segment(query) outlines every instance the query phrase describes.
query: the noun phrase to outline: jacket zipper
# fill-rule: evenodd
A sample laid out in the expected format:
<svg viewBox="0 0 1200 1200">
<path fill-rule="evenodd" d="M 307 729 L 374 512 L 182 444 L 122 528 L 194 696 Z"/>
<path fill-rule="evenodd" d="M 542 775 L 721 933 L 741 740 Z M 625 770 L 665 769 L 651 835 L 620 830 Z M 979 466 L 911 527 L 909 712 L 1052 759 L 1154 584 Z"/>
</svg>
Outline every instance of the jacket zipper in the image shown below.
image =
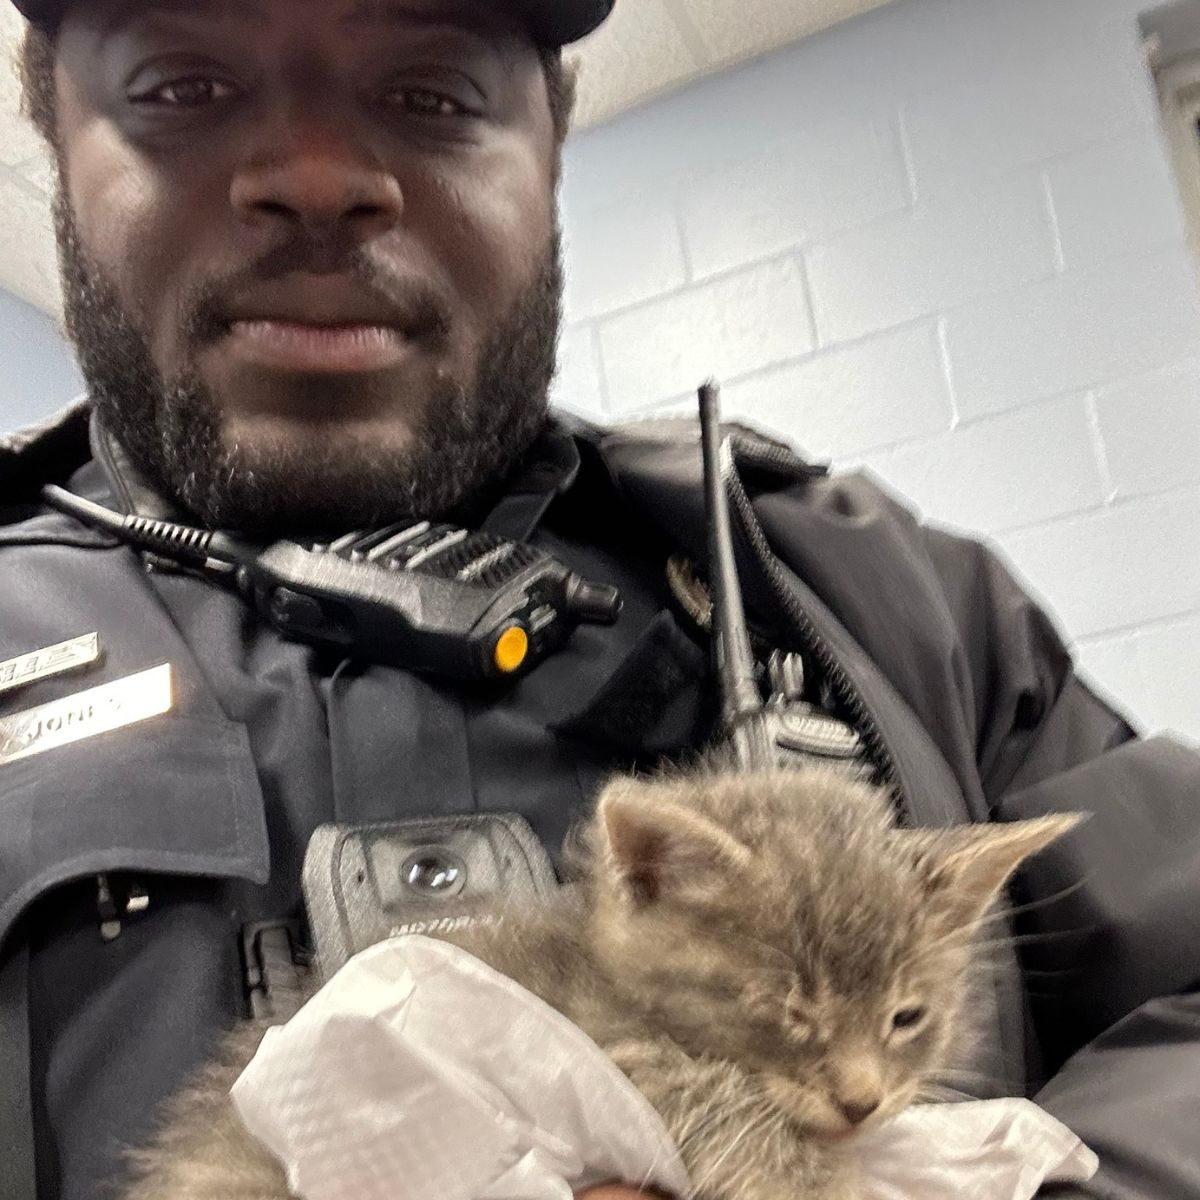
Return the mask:
<svg viewBox="0 0 1200 1200">
<path fill-rule="evenodd" d="M 901 813 L 907 810 L 895 761 L 873 715 L 832 651 L 794 595 L 759 523 L 735 464 L 727 482 L 729 497 L 747 543 L 761 572 L 803 649 L 811 653 L 836 696 L 850 714 L 884 786 L 889 788 Z M 792 477 L 797 477 L 799 460 L 787 450 L 766 445 L 746 446 L 741 439 L 735 438 L 736 455 L 759 465 L 777 467 Z M 805 477 L 825 473 L 809 467 Z"/>
</svg>

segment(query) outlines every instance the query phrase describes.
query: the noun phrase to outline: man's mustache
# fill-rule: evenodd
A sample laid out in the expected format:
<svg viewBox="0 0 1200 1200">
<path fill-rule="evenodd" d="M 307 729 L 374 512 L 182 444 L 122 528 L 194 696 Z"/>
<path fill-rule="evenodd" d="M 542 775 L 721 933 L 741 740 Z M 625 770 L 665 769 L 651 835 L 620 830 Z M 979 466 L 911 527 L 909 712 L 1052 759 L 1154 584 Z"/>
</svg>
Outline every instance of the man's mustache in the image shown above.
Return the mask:
<svg viewBox="0 0 1200 1200">
<path fill-rule="evenodd" d="M 227 334 L 235 310 L 251 301 L 262 285 L 276 283 L 297 275 L 340 275 L 350 278 L 362 301 L 378 312 L 379 322 L 399 326 L 410 335 L 443 342 L 452 326 L 450 301 L 428 281 L 398 274 L 361 244 L 332 236 L 301 236 L 278 244 L 247 267 L 209 281 L 194 291 L 184 303 L 185 325 L 189 341 L 199 348 Z"/>
</svg>

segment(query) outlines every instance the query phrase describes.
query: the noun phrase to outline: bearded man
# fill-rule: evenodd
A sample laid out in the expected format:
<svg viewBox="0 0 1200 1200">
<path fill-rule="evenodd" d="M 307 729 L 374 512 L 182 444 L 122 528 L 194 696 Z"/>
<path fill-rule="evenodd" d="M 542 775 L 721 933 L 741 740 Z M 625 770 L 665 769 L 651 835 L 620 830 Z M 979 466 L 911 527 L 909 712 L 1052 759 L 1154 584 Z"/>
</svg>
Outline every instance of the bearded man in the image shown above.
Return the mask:
<svg viewBox="0 0 1200 1200">
<path fill-rule="evenodd" d="M 51 423 L 0 442 L 0 969 L 0 1191 L 7 1200 L 91 1200 L 120 1178 L 123 1149 L 144 1142 L 164 1102 L 264 988 L 253 955 L 264 928 L 306 940 L 300 866 L 318 827 L 495 813 L 519 815 L 552 855 L 610 771 L 646 768 L 704 745 L 714 725 L 707 629 L 667 561 L 705 561 L 705 518 L 695 431 L 676 425 L 604 432 L 548 415 L 563 283 L 555 195 L 573 91 L 560 49 L 602 23 L 610 0 L 16 0 L 32 22 L 21 55 L 27 109 L 58 165 L 56 215 L 67 323 L 89 391 Z M 765 647 L 791 655 L 782 697 L 841 724 L 863 768 L 894 790 L 901 820 L 930 827 L 1084 809 L 1095 818 L 1025 875 L 1026 976 L 1010 947 L 998 951 L 994 986 L 981 994 L 974 1095 L 1029 1095 L 1076 1130 L 1102 1157 L 1094 1182 L 1060 1196 L 1183 1200 L 1200 1194 L 1200 761 L 1169 740 L 1142 741 L 1078 679 L 1058 633 L 984 546 L 928 528 L 861 477 L 836 477 L 745 431 L 735 439 L 744 503 L 738 511 L 748 599 Z M 288 635 L 210 571 L 135 547 L 46 504 L 47 483 L 119 512 L 235 533 L 243 544 L 329 543 L 430 521 L 531 545 L 623 594 L 615 624 L 583 627 L 534 669 L 497 683 L 410 669 L 361 638 L 349 647 Z M 170 666 L 169 712 L 94 729 L 95 692 Z M 62 647 L 96 632 L 90 646 L 66 675 Z"/>
</svg>

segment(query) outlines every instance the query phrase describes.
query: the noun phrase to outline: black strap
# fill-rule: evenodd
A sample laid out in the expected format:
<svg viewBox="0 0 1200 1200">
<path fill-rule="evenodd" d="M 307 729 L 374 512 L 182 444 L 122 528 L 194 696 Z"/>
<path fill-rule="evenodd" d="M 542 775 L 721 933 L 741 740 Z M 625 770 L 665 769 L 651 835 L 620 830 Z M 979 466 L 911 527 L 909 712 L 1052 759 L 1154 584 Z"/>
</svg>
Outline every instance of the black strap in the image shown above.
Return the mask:
<svg viewBox="0 0 1200 1200">
<path fill-rule="evenodd" d="M 79 399 L 34 427 L 9 434 L 0 434 L 0 508 L 24 502 L 37 503 L 39 488 L 47 482 L 62 483 L 88 460 L 88 401 Z"/>
<path fill-rule="evenodd" d="M 581 465 L 580 451 L 574 439 L 562 430 L 551 426 L 544 431 L 535 442 L 522 465 L 515 470 L 506 492 L 483 522 L 481 529 L 519 543 L 530 539 L 553 501 L 568 491 L 578 475 Z"/>
<path fill-rule="evenodd" d="M 242 945 L 244 976 L 251 1017 L 276 1024 L 288 1021 L 295 1015 L 307 997 L 306 983 L 310 974 L 310 954 L 303 949 L 303 927 L 298 920 L 257 923 L 242 929 Z"/>
<path fill-rule="evenodd" d="M 0 959 L 0 1195 L 6 1200 L 36 1200 L 37 1191 L 30 1079 L 30 1054 L 28 976 L 29 949 L 19 940 L 13 944 L 6 958 Z"/>
</svg>

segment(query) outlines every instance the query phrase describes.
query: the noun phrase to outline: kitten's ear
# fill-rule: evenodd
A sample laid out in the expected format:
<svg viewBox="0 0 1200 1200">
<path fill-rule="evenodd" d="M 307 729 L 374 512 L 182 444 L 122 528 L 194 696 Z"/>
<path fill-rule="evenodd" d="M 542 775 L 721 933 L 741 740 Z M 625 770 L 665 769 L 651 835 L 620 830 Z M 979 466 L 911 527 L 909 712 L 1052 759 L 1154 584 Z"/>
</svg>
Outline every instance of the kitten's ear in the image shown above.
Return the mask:
<svg viewBox="0 0 1200 1200">
<path fill-rule="evenodd" d="M 610 785 L 598 800 L 597 823 L 605 864 L 637 906 L 649 905 L 665 895 L 700 901 L 727 888 L 730 876 L 749 863 L 751 856 L 749 849 L 702 814 L 685 805 L 655 797 L 651 788 L 623 779 Z"/>
<path fill-rule="evenodd" d="M 907 836 L 921 838 L 924 843 L 919 852 L 919 866 L 929 901 L 954 929 L 970 926 L 978 920 L 1022 861 L 1073 829 L 1087 818 L 1085 814 L 1062 814 L 1023 821 L 972 826 L 934 833 L 918 832 Z"/>
</svg>

